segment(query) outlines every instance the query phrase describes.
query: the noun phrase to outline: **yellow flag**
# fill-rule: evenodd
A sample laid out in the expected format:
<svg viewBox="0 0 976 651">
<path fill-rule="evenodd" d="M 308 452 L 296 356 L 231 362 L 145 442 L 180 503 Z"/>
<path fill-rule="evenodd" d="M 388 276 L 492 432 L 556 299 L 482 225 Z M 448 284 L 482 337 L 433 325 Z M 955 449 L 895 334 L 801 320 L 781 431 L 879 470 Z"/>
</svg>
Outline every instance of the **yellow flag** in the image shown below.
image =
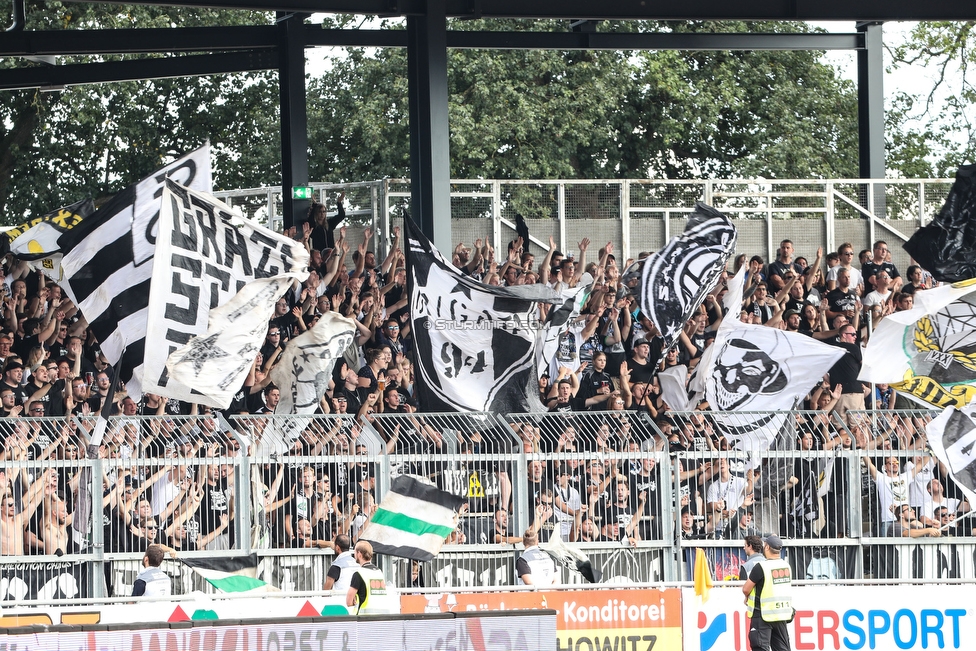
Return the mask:
<svg viewBox="0 0 976 651">
<path fill-rule="evenodd" d="M 697 548 L 696 553 L 694 573 L 694 587 L 696 596 L 700 596 L 703 603 L 707 601 L 709 597 L 709 591 L 712 586 L 712 578 L 709 566 L 703 549 Z"/>
</svg>

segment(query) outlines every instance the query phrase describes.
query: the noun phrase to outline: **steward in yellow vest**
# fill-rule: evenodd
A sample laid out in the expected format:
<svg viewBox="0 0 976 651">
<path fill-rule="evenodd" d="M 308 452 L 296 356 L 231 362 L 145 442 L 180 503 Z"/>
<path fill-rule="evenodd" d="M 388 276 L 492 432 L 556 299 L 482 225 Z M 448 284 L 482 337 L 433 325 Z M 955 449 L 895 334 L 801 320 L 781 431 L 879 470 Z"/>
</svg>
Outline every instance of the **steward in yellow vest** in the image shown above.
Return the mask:
<svg viewBox="0 0 976 651">
<path fill-rule="evenodd" d="M 395 590 L 390 590 L 386 583 L 385 578 L 381 570 L 371 562 L 373 555 L 372 545 L 365 541 L 359 541 L 355 548 L 355 559 L 361 566 L 353 574 L 347 594 L 346 602 L 352 614 L 380 614 L 399 613 L 399 597 Z"/>
<path fill-rule="evenodd" d="M 751 618 L 749 637 L 752 651 L 791 651 L 788 623 L 792 622 L 795 611 L 792 605 L 791 570 L 789 563 L 781 558 L 782 542 L 777 535 L 769 535 L 763 541 L 763 551 L 764 559 L 753 567 L 742 589 L 746 599 L 747 613 Z"/>
</svg>

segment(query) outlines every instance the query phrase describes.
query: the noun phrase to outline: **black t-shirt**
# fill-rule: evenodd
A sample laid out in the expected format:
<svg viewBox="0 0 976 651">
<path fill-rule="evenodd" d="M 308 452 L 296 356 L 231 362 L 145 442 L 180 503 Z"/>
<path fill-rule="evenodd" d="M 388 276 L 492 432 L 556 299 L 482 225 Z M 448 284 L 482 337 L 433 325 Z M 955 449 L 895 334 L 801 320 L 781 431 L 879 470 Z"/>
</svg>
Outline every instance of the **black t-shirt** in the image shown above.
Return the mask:
<svg viewBox="0 0 976 651">
<path fill-rule="evenodd" d="M 865 295 L 876 289 L 873 283 L 869 282 L 868 278 L 883 270 L 888 274 L 889 278 L 893 279 L 901 277 L 893 263 L 887 262 L 883 262 L 880 264 L 875 264 L 872 260 L 862 265 L 862 273 L 865 285 L 864 289 Z"/>
<path fill-rule="evenodd" d="M 856 305 L 858 298 L 856 293 L 852 287 L 846 292 L 838 288 L 827 293 L 826 298 L 828 309 L 832 312 L 838 313 L 856 310 Z"/>
<path fill-rule="evenodd" d="M 630 357 L 627 361 L 628 368 L 631 374 L 630 381 L 633 383 L 650 383 L 653 379 L 656 367 L 650 356 L 645 364 L 640 363 L 634 357 Z"/>
<path fill-rule="evenodd" d="M 567 402 L 563 403 L 559 403 L 558 398 L 555 401 L 550 403 L 549 412 L 561 412 L 584 411 L 586 410 L 585 399 L 575 396 L 570 396 Z"/>
<path fill-rule="evenodd" d="M 832 386 L 839 384 L 843 386 L 842 393 L 849 394 L 862 393 L 863 385 L 857 378 L 861 370 L 862 352 L 860 345 L 856 343 L 852 343 L 836 341 L 830 341 L 833 345 L 843 348 L 846 352 L 829 371 L 830 381 Z"/>
</svg>

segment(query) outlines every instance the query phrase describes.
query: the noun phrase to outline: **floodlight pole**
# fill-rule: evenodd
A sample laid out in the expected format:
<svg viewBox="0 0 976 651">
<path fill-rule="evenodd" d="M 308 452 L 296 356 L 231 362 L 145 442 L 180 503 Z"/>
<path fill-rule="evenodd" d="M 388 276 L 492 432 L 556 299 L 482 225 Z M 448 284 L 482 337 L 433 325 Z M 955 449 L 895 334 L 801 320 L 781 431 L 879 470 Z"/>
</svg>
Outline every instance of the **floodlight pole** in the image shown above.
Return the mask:
<svg viewBox="0 0 976 651">
<path fill-rule="evenodd" d="M 278 12 L 279 44 L 279 73 L 282 174 L 282 206 L 283 230 L 296 225 L 305 218 L 309 204 L 309 200 L 292 198 L 292 187 L 305 186 L 309 183 L 306 87 L 305 72 L 305 30 L 304 21 L 308 14 L 289 14 Z"/>
<path fill-rule="evenodd" d="M 448 112 L 447 41 L 445 0 L 427 0 L 425 16 L 407 16 L 408 50 L 408 76 L 411 176 L 411 216 L 440 251 L 449 256 L 453 246 L 451 241 L 450 164 Z"/>
</svg>

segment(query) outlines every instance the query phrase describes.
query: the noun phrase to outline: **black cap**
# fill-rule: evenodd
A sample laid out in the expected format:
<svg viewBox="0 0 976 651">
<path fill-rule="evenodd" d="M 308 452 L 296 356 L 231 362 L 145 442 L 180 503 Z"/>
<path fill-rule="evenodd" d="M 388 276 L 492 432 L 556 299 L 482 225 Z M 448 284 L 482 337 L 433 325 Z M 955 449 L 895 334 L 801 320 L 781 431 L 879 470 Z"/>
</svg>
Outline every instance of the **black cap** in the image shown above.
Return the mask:
<svg viewBox="0 0 976 651">
<path fill-rule="evenodd" d="M 780 537 L 774 534 L 770 534 L 765 536 L 763 540 L 764 544 L 770 547 L 770 549 L 777 552 L 781 550 L 783 546 L 782 539 L 781 541 Z"/>
</svg>

